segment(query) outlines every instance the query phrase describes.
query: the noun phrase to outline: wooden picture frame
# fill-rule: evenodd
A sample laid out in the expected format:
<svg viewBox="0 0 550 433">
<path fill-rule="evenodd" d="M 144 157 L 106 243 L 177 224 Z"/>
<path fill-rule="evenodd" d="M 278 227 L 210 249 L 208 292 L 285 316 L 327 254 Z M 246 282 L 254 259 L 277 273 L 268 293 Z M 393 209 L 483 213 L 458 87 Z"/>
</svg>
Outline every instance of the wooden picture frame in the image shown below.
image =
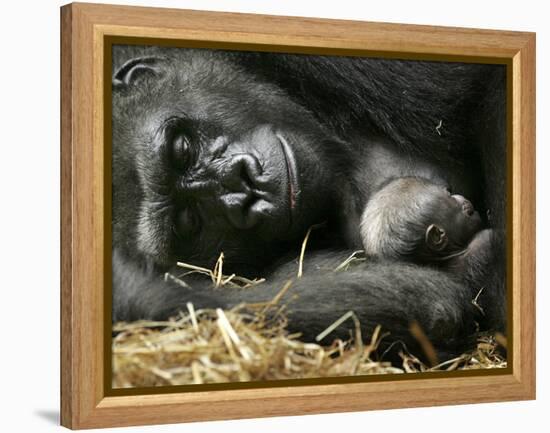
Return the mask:
<svg viewBox="0 0 550 433">
<path fill-rule="evenodd" d="M 330 20 L 75 3 L 61 7 L 61 249 L 61 424 L 72 429 L 319 413 L 531 399 L 535 399 L 535 35 L 530 33 Z M 511 364 L 503 374 L 475 374 L 455 376 L 442 373 L 427 377 L 322 384 L 138 395 L 109 395 L 105 374 L 106 336 L 111 335 L 106 323 L 105 275 L 109 277 L 110 257 L 103 246 L 110 241 L 110 222 L 105 215 L 105 201 L 104 104 L 104 43 L 112 37 L 151 38 L 155 40 L 185 41 L 190 46 L 230 43 L 253 47 L 278 46 L 292 52 L 321 49 L 398 57 L 429 59 L 445 57 L 492 60 L 508 65 L 511 106 L 508 129 L 511 154 L 509 163 L 511 202 L 509 210 L 512 253 L 509 259 L 512 279 L 508 279 L 510 316 L 508 357 Z"/>
</svg>

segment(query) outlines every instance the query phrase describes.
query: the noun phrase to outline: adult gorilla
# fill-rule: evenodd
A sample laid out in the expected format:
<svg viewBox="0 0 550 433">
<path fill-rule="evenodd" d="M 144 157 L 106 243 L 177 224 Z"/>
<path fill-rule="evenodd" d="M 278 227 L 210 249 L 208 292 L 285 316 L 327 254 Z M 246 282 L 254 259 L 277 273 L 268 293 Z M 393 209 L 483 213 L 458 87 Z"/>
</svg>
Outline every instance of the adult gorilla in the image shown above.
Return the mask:
<svg viewBox="0 0 550 433">
<path fill-rule="evenodd" d="M 504 251 L 505 181 L 505 75 L 503 67 L 483 65 L 174 49 L 119 47 L 113 49 L 113 321 L 172 316 L 190 300 L 197 307 L 229 307 L 238 303 L 271 300 L 289 277 L 295 279 L 287 296 L 289 328 L 309 340 L 350 309 L 359 317 L 365 339 L 379 323 L 390 334 L 385 343 L 400 341 L 411 350 L 418 348 L 408 329 L 411 322 L 417 320 L 443 360 L 467 348 L 478 329 L 505 329 Z M 470 287 L 442 271 L 410 264 L 373 262 L 347 272 L 333 273 L 334 267 L 360 245 L 358 219 L 372 191 L 396 176 L 420 176 L 449 185 L 452 189 L 473 199 L 477 208 L 489 211 L 495 232 L 493 262 L 480 285 L 485 287 L 480 300 L 484 315 L 470 302 L 481 287 Z M 185 279 L 191 289 L 164 282 L 161 276 L 179 260 L 210 268 L 222 250 L 225 254 L 224 271 L 245 276 L 267 278 L 267 282 L 246 290 L 213 289 L 205 279 Z M 303 277 L 296 280 L 298 248 L 309 226 L 325 222 L 310 238 Z M 350 332 L 343 327 L 331 335 L 346 336 Z"/>
</svg>

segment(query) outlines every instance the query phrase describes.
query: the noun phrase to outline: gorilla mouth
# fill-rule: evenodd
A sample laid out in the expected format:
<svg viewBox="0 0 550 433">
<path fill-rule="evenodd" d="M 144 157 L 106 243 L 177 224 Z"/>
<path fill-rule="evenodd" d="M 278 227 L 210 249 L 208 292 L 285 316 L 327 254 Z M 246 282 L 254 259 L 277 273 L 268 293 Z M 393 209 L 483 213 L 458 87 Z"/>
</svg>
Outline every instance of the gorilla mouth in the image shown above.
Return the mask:
<svg viewBox="0 0 550 433">
<path fill-rule="evenodd" d="M 282 148 L 285 159 L 287 172 L 287 176 L 289 185 L 289 204 L 292 216 L 292 214 L 296 207 L 297 201 L 297 197 L 299 190 L 297 178 L 297 170 L 295 157 L 291 147 L 288 143 L 286 139 L 280 133 L 276 133 L 276 137 L 278 138 Z"/>
</svg>

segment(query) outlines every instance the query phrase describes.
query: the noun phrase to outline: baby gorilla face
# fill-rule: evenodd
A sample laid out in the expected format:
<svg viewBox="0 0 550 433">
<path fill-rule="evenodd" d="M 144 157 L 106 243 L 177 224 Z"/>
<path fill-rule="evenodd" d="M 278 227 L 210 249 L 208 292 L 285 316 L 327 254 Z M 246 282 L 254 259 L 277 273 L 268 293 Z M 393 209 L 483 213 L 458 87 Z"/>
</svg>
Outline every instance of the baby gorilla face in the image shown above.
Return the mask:
<svg viewBox="0 0 550 433">
<path fill-rule="evenodd" d="M 477 233 L 482 229 L 482 221 L 480 215 L 474 208 L 471 202 L 461 195 L 456 194 L 452 194 L 445 190 L 434 185 L 426 193 L 432 195 L 432 201 L 426 205 L 432 214 L 433 223 L 426 230 L 426 242 L 428 247 L 433 250 L 440 248 L 447 251 L 459 249 L 466 246 L 474 236 Z"/>
<path fill-rule="evenodd" d="M 368 255 L 396 259 L 406 259 L 421 262 L 440 262 L 466 250 L 469 243 L 482 228 L 482 220 L 469 200 L 458 194 L 451 194 L 444 186 L 422 178 L 406 177 L 396 179 L 387 184 L 374 194 L 367 203 L 361 219 L 361 234 L 365 251 Z"/>
</svg>

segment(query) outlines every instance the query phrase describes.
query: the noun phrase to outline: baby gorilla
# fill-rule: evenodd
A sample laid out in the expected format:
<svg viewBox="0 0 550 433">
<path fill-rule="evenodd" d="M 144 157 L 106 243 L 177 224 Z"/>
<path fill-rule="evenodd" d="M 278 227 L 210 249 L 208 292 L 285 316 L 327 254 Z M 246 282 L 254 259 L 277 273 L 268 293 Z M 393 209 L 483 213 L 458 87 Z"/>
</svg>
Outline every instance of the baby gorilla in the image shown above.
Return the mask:
<svg viewBox="0 0 550 433">
<path fill-rule="evenodd" d="M 490 245 L 492 230 L 483 228 L 482 220 L 470 201 L 460 195 L 450 193 L 446 187 L 423 178 L 405 177 L 392 180 L 377 191 L 368 202 L 362 215 L 360 227 L 365 252 L 368 256 L 396 260 L 405 260 L 451 270 L 474 284 L 480 284 L 490 258 Z"/>
</svg>

